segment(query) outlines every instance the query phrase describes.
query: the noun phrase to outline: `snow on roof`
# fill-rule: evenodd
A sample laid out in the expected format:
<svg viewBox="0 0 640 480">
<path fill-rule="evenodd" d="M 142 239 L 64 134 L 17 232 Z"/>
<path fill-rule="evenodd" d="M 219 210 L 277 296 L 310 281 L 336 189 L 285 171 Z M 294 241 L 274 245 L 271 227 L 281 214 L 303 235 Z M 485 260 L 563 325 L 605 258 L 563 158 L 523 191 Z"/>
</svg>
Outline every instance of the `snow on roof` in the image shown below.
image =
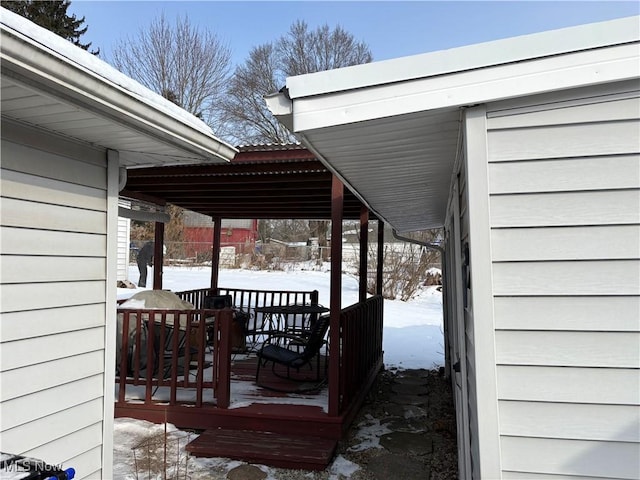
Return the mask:
<svg viewBox="0 0 640 480">
<path fill-rule="evenodd" d="M 212 129 L 200 119 L 124 74 L 96 56 L 81 48 L 76 46 L 69 41 L 4 8 L 0 8 L 0 23 L 3 30 L 9 31 L 17 37 L 41 50 L 47 51 L 52 55 L 82 70 L 88 74 L 100 78 L 105 82 L 114 85 L 127 92 L 141 102 L 174 118 L 204 134 L 214 137 Z"/>
</svg>

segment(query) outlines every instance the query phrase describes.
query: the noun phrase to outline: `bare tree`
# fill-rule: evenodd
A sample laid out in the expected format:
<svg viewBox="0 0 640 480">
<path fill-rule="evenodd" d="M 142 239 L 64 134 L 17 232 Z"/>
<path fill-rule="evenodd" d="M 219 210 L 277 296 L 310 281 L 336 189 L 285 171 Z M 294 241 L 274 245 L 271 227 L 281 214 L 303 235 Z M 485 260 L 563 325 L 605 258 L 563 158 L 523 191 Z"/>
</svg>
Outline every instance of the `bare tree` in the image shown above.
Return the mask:
<svg viewBox="0 0 640 480">
<path fill-rule="evenodd" d="M 326 24 L 311 32 L 305 21 L 297 21 L 291 27 L 289 33 L 278 40 L 277 47 L 282 63 L 281 67 L 286 76 L 297 75 L 322 71 L 370 62 L 373 58 L 369 48 L 364 42 L 357 42 L 352 35 L 345 31 L 342 27 L 338 26 L 333 30 Z"/>
<path fill-rule="evenodd" d="M 265 44 L 252 49 L 245 64 L 238 66 L 229 84 L 226 97 L 221 103 L 226 130 L 225 134 L 235 140 L 237 144 L 258 143 L 265 141 L 269 143 L 287 143 L 290 139 L 289 132 L 277 120 L 268 109 L 264 101 L 264 94 L 276 92 L 280 87 L 279 80 L 280 76 L 278 64 L 279 60 L 274 44 Z"/>
<path fill-rule="evenodd" d="M 295 139 L 275 118 L 267 108 L 263 99 L 265 95 L 276 92 L 284 86 L 286 77 L 371 62 L 372 56 L 366 43 L 356 41 L 353 36 L 339 26 L 331 30 L 327 24 L 311 31 L 305 21 L 297 21 L 290 28 L 289 32 L 273 42 L 254 47 L 245 63 L 237 67 L 235 74 L 229 83 L 226 96 L 221 105 L 229 133 L 238 143 L 289 143 Z"/>
<path fill-rule="evenodd" d="M 283 219 L 278 220 L 264 220 L 260 221 L 261 237 L 263 241 L 267 241 L 272 238 L 283 241 L 291 242 L 306 241 L 309 237 L 309 230 L 307 221 L 294 219 Z"/>
<path fill-rule="evenodd" d="M 163 14 L 145 29 L 141 29 L 135 37 L 128 37 L 115 45 L 112 62 L 116 68 L 210 124 L 215 131 L 218 126 L 213 122 L 218 113 L 217 106 L 230 76 L 231 50 L 215 33 L 201 30 L 191 24 L 188 17 L 178 17 L 174 25 L 170 25 Z"/>
<path fill-rule="evenodd" d="M 385 243 L 383 251 L 383 274 L 382 295 L 388 299 L 398 299 L 405 301 L 413 298 L 429 277 L 428 272 L 431 267 L 441 268 L 441 260 L 440 253 L 432 249 L 428 249 L 422 246 L 393 239 L 388 239 Z M 376 291 L 376 280 L 375 273 L 377 265 L 377 242 L 370 237 L 370 242 L 368 246 L 368 268 L 367 291 L 373 295 Z M 439 244 L 442 239 L 442 229 L 431 229 L 403 234 L 408 238 L 428 243 Z"/>
</svg>

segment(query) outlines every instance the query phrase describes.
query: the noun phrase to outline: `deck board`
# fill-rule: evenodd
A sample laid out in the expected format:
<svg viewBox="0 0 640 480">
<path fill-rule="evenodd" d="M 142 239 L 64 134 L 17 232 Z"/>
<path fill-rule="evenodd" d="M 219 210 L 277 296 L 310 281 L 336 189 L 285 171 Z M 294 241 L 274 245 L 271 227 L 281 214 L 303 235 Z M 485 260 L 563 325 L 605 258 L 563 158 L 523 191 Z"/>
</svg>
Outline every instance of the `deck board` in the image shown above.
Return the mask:
<svg viewBox="0 0 640 480">
<path fill-rule="evenodd" d="M 286 397 L 286 393 L 294 393 L 302 392 L 310 394 L 316 393 L 327 386 L 322 380 L 327 378 L 323 368 L 329 360 L 324 356 L 320 357 L 320 373 L 316 372 L 318 364 L 315 360 L 298 370 L 290 369 L 290 379 L 282 378 L 287 376 L 287 368 L 280 365 L 275 365 L 275 376 L 271 363 L 260 369 L 260 382 L 259 395 L 265 397 Z M 254 355 L 247 358 L 236 360 L 232 363 L 232 379 L 255 382 L 255 377 L 258 359 Z"/>
<path fill-rule="evenodd" d="M 187 445 L 186 450 L 196 457 L 223 457 L 281 468 L 312 470 L 322 470 L 328 466 L 335 452 L 337 444 L 336 440 L 319 437 L 283 434 L 269 432 L 220 429 L 208 429 L 197 438 Z"/>
</svg>

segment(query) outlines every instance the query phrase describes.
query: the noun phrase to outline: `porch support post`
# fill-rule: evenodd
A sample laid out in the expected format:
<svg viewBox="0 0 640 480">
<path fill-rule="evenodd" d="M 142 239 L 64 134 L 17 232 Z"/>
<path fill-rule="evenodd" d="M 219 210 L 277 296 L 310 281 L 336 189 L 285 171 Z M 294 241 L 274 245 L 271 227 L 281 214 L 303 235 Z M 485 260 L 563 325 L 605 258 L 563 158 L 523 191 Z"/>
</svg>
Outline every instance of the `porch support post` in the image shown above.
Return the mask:
<svg viewBox="0 0 640 480">
<path fill-rule="evenodd" d="M 329 416 L 338 416 L 340 412 L 340 333 L 341 297 L 342 245 L 342 231 L 344 187 L 341 181 L 333 174 L 332 179 L 332 199 L 331 248 L 330 301 L 329 362 L 328 412 Z"/>
<path fill-rule="evenodd" d="M 360 239 L 359 256 L 360 254 L 359 263 L 359 302 L 365 302 L 367 298 L 368 268 L 368 244 L 369 212 L 366 206 L 362 205 L 360 213 Z"/>
<path fill-rule="evenodd" d="M 221 244 L 221 217 L 216 216 L 212 218 L 214 225 L 213 233 L 212 252 L 211 282 L 211 289 L 218 289 L 219 267 L 219 263 Z"/>
<path fill-rule="evenodd" d="M 155 222 L 154 235 L 154 256 L 153 261 L 154 265 L 153 276 L 153 290 L 162 290 L 163 263 L 164 251 L 164 223 L 160 222 Z"/>
<path fill-rule="evenodd" d="M 219 341 L 214 349 L 215 363 L 218 367 L 214 375 L 214 381 L 217 386 L 215 393 L 218 407 L 225 409 L 229 407 L 231 398 L 230 386 L 231 368 L 231 353 L 232 347 L 231 334 L 233 319 L 232 309 L 226 308 L 217 313 L 216 322 L 220 319 L 217 332 L 219 332 Z"/>
<path fill-rule="evenodd" d="M 384 223 L 382 219 L 378 219 L 377 252 L 377 260 L 376 283 L 376 295 L 382 295 L 383 291 L 383 277 L 384 255 Z"/>
</svg>

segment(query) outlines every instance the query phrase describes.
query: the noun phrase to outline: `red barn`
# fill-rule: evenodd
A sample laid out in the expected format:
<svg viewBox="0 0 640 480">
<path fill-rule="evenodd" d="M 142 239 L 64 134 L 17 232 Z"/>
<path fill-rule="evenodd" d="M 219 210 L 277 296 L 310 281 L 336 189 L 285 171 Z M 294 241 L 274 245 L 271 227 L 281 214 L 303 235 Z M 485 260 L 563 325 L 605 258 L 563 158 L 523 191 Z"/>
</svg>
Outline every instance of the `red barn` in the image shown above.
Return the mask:
<svg viewBox="0 0 640 480">
<path fill-rule="evenodd" d="M 210 255 L 213 236 L 213 222 L 210 217 L 191 211 L 185 210 L 183 215 L 185 240 L 186 244 L 185 249 L 185 253 L 187 257 L 194 257 Z M 236 253 L 250 253 L 254 250 L 256 241 L 258 237 L 258 224 L 256 219 L 222 219 L 221 247 L 232 246 L 236 248 Z"/>
</svg>

